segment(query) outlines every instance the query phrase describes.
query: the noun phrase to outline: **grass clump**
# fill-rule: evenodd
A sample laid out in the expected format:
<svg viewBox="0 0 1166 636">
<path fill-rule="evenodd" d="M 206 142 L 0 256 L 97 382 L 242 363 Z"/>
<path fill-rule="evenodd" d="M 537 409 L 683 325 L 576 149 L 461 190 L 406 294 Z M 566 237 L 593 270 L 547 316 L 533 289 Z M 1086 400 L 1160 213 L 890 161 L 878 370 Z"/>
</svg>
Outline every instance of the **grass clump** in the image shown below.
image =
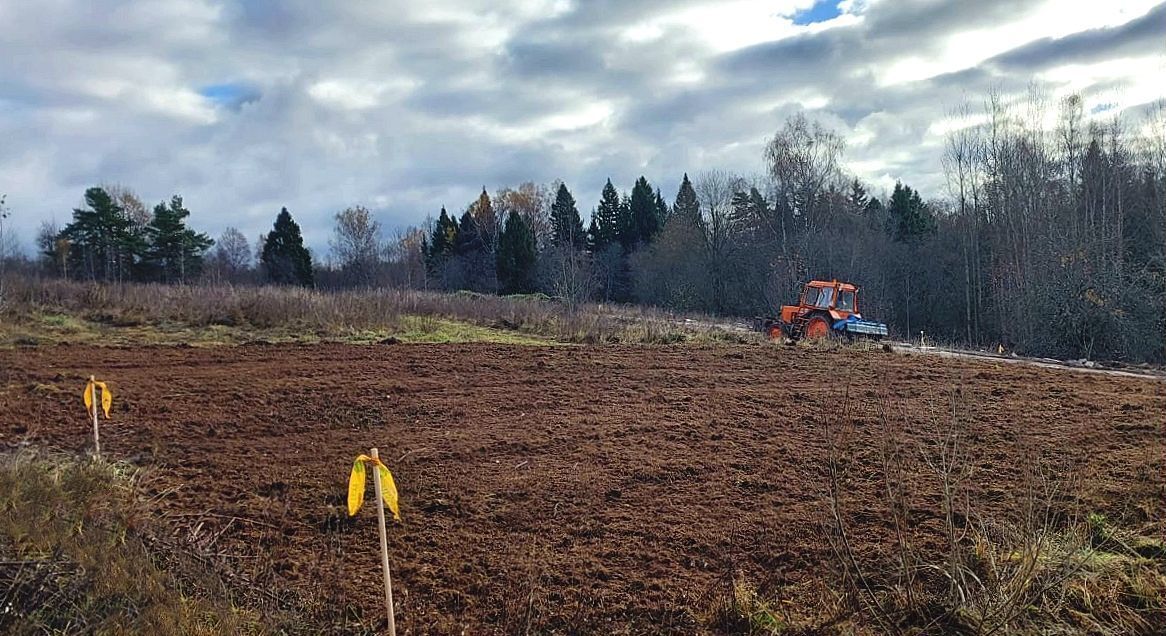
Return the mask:
<svg viewBox="0 0 1166 636">
<path fill-rule="evenodd" d="M 271 632 L 260 615 L 233 605 L 223 585 L 212 574 L 184 564 L 181 577 L 173 576 L 150 547 L 151 519 L 136 494 L 136 475 L 125 466 L 19 453 L 0 456 L 0 590 L 4 591 L 0 620 L 0 632 L 15 634 L 53 633 L 254 634 Z M 166 550 L 169 561 L 180 557 Z"/>
</svg>

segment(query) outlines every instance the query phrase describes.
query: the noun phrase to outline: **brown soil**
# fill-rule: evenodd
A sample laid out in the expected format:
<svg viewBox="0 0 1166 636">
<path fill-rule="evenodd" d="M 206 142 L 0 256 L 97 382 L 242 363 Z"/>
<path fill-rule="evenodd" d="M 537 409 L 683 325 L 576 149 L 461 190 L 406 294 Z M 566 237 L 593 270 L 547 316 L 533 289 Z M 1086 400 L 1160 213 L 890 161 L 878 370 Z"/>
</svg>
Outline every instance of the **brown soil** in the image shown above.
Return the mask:
<svg viewBox="0 0 1166 636">
<path fill-rule="evenodd" d="M 853 462 L 845 501 L 860 555 L 875 560 L 891 543 L 878 474 L 880 441 L 888 435 L 877 410 L 888 405 L 910 453 L 926 448 L 955 402 L 965 439 L 977 508 L 1005 516 L 1031 458 L 1040 456 L 1079 485 L 1085 507 L 1134 524 L 1163 521 L 1166 382 L 891 353 L 753 346 L 719 347 L 535 347 L 490 345 L 264 346 L 222 348 L 97 348 L 66 346 L 0 351 L 0 448 L 25 444 L 81 452 L 92 442 L 80 398 L 84 379 L 92 372 L 109 381 L 115 393 L 113 419 L 102 426 L 102 448 L 112 458 L 153 468 L 145 484 L 177 531 L 240 576 L 316 607 L 348 608 L 340 619 L 352 630 L 377 626 L 382 601 L 374 510 L 370 506 L 349 521 L 341 508 L 353 456 L 377 445 L 399 485 L 403 522 L 388 530 L 400 629 L 405 633 L 505 632 L 688 632 L 709 630 L 712 609 L 734 575 L 780 610 L 825 624 L 838 614 L 834 558 L 823 533 L 827 422 L 854 422 L 849 441 Z M 933 477 L 921 468 L 911 470 L 912 522 L 924 542 L 933 540 L 940 512 Z"/>
</svg>

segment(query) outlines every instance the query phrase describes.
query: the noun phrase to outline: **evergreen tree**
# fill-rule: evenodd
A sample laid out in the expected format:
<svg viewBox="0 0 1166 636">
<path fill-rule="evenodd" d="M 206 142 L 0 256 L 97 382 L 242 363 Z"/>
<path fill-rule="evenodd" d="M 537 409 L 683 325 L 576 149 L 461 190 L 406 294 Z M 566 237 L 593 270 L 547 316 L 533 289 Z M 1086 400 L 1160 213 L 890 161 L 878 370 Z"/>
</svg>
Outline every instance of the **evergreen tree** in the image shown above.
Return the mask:
<svg viewBox="0 0 1166 636">
<path fill-rule="evenodd" d="M 645 177 L 641 176 L 634 184 L 628 206 L 630 235 L 624 239 L 625 247 L 630 246 L 631 250 L 641 245 L 650 243 L 657 233 L 660 227 L 656 210 L 656 202 L 653 190 Z"/>
<path fill-rule="evenodd" d="M 556 246 L 570 246 L 576 249 L 581 249 L 584 245 L 586 238 L 583 231 L 582 222 L 573 197 L 570 193 L 565 184 L 560 184 L 555 200 L 551 207 L 552 242 Z"/>
<path fill-rule="evenodd" d="M 529 226 L 520 214 L 510 213 L 507 217 L 499 242 L 496 258 L 497 275 L 500 293 L 506 294 L 529 293 L 534 291 L 535 266 L 537 261 L 537 253 L 534 235 Z"/>
<path fill-rule="evenodd" d="M 696 219 L 700 218 L 700 210 L 698 201 L 693 187 L 686 173 L 685 172 L 673 206 L 673 215 L 680 215 L 690 219 Z"/>
<path fill-rule="evenodd" d="M 637 243 L 637 235 L 635 223 L 631 213 L 630 199 L 626 193 L 621 196 L 616 226 L 616 234 L 615 239 L 623 249 L 625 253 L 629 253 Z"/>
<path fill-rule="evenodd" d="M 473 220 L 483 247 L 488 252 L 495 253 L 498 237 L 498 219 L 490 197 L 484 187 L 477 200 L 469 206 L 468 210 Z"/>
<path fill-rule="evenodd" d="M 662 229 L 670 214 L 669 208 L 658 187 L 655 192 L 655 211 L 657 219 L 657 224 Z"/>
<path fill-rule="evenodd" d="M 58 238 L 63 252 L 67 250 L 67 270 L 75 275 L 95 280 L 116 281 L 129 279 L 133 269 L 145 250 L 144 240 L 124 210 L 104 188 L 95 187 L 87 189 L 84 196 L 87 208 L 73 210 L 73 221 L 62 230 Z"/>
<path fill-rule="evenodd" d="M 599 242 L 600 232 L 597 222 L 597 209 L 592 209 L 591 217 L 586 234 L 586 250 L 591 253 L 597 253 L 602 250 L 602 246 Z"/>
<path fill-rule="evenodd" d="M 304 245 L 300 227 L 292 218 L 285 206 L 275 220 L 272 231 L 267 234 L 264 240 L 260 260 L 266 272 L 267 279 L 271 282 L 279 284 L 291 284 L 309 286 L 314 285 L 314 274 L 310 253 Z"/>
<path fill-rule="evenodd" d="M 852 211 L 863 213 L 867 211 L 867 206 L 869 205 L 870 199 L 863 184 L 856 178 L 851 182 L 847 196 L 847 200 L 850 205 Z"/>
<path fill-rule="evenodd" d="M 444 276 L 444 284 L 450 289 L 463 289 L 480 292 L 493 292 L 497 289 L 496 262 L 497 252 L 492 253 L 488 251 L 483 239 L 480 227 L 469 209 L 459 219 L 453 250 L 452 267 L 447 267 Z"/>
<path fill-rule="evenodd" d="M 593 213 L 591 225 L 589 229 L 589 243 L 593 253 L 601 252 L 609 245 L 617 240 L 622 206 L 619 195 L 609 178 L 603 189 L 599 205 Z"/>
<path fill-rule="evenodd" d="M 891 197 L 887 212 L 888 233 L 892 235 L 895 240 L 901 242 L 915 242 L 923 237 L 934 233 L 936 229 L 936 220 L 931 212 L 918 193 L 909 187 L 897 182 Z"/>
<path fill-rule="evenodd" d="M 144 265 L 151 276 L 163 282 L 184 282 L 199 275 L 205 253 L 215 243 L 208 235 L 196 232 L 186 226 L 185 220 L 191 212 L 184 207 L 182 197 L 174 195 L 168 205 L 164 202 L 156 205 L 151 219 L 145 227 L 145 233 L 148 243 Z"/>
<path fill-rule="evenodd" d="M 457 235 L 458 223 L 448 215 L 447 211 L 443 206 L 432 230 L 431 238 L 423 246 L 423 254 L 426 259 L 426 263 L 431 271 L 435 271 L 438 265 L 452 254 Z"/>
<path fill-rule="evenodd" d="M 466 210 L 460 218 L 456 232 L 453 250 L 458 256 L 472 256 L 485 250 L 478 226 L 470 210 Z"/>
</svg>

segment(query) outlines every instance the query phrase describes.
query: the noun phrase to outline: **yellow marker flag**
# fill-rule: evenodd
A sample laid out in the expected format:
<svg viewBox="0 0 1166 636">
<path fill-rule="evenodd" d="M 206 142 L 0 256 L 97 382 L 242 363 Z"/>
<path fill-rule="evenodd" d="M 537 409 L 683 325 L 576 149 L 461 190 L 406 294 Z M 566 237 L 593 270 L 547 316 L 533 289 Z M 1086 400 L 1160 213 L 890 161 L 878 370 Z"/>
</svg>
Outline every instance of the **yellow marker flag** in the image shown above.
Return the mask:
<svg viewBox="0 0 1166 636">
<path fill-rule="evenodd" d="M 364 462 L 367 456 L 361 455 L 354 462 L 350 476 L 348 491 L 348 515 L 353 516 L 358 512 L 363 503 L 366 479 L 366 473 Z"/>
<path fill-rule="evenodd" d="M 95 385 L 101 389 L 101 405 L 106 419 L 109 419 L 112 400 L 112 394 L 105 382 L 97 382 Z"/>
<path fill-rule="evenodd" d="M 388 468 L 377 460 L 377 469 L 380 475 L 382 484 L 382 493 L 385 504 L 392 512 L 395 521 L 401 521 L 398 506 L 398 495 L 394 480 Z"/>
<path fill-rule="evenodd" d="M 85 387 L 83 395 L 83 401 L 87 411 L 91 411 L 93 406 L 93 389 L 96 384 L 92 381 L 88 381 Z"/>
</svg>

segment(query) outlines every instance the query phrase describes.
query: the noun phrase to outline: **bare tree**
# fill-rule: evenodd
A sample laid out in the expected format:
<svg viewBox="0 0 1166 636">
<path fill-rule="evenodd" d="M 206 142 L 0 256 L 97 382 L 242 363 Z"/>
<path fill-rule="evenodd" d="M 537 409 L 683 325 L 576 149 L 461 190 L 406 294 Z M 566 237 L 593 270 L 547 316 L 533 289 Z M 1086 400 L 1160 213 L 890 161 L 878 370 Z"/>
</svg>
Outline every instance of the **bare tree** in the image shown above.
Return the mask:
<svg viewBox="0 0 1166 636">
<path fill-rule="evenodd" d="M 746 187 L 743 179 L 721 170 L 713 170 L 698 174 L 693 186 L 700 206 L 702 222 L 701 227 L 704 237 L 705 256 L 711 287 L 713 309 L 719 313 L 726 311 L 727 279 L 732 267 L 731 259 L 736 247 L 740 244 L 736 241 L 739 228 L 732 204 L 734 195 Z"/>
<path fill-rule="evenodd" d="M 227 227 L 216 243 L 215 251 L 212 260 L 213 269 L 218 270 L 222 277 L 232 282 L 239 282 L 250 269 L 252 261 L 252 255 L 250 247 L 246 238 L 237 228 Z"/>
<path fill-rule="evenodd" d="M 124 213 L 130 220 L 136 230 L 142 232 L 152 219 L 152 213 L 133 190 L 126 186 L 118 184 L 109 184 L 102 186 L 114 201 L 122 208 Z"/>
<path fill-rule="evenodd" d="M 980 339 L 980 324 L 983 298 L 983 291 L 980 256 L 980 226 L 979 219 L 982 154 L 984 150 L 983 138 L 979 126 L 973 125 L 970 106 L 965 103 L 949 115 L 961 119 L 962 125 L 947 136 L 942 161 L 949 193 L 956 203 L 962 239 L 964 270 L 965 334 L 968 343 L 977 343 Z"/>
<path fill-rule="evenodd" d="M 394 284 L 399 285 L 412 289 L 418 289 L 426 287 L 427 277 L 426 265 L 423 250 L 423 246 L 426 239 L 426 233 L 423 228 L 411 227 L 406 229 L 397 231 L 393 239 L 386 242 L 384 248 L 385 260 L 392 265 L 395 275 Z M 424 227 L 429 227 L 433 223 L 427 222 Z"/>
<path fill-rule="evenodd" d="M 336 214 L 334 232 L 330 245 L 333 254 L 341 268 L 348 284 L 368 285 L 373 282 L 379 259 L 378 236 L 380 232 L 380 224 L 372 218 L 368 209 L 362 206 L 354 206 L 346 209 Z"/>
<path fill-rule="evenodd" d="M 494 201 L 497 217 L 503 219 L 510 213 L 519 213 L 531 229 L 535 237 L 538 248 L 543 250 L 549 243 L 551 238 L 550 205 L 557 187 L 557 182 L 550 187 L 532 182 L 525 182 L 514 188 L 503 188 L 495 194 Z"/>
<path fill-rule="evenodd" d="M 845 144 L 841 136 L 817 122 L 810 122 L 801 112 L 787 119 L 782 128 L 766 143 L 765 156 L 769 174 L 779 205 L 783 205 L 800 225 L 807 228 L 814 227 L 819 195 L 829 181 L 837 176 L 839 163 Z M 790 228 L 783 226 L 780 230 L 784 246 Z"/>
<path fill-rule="evenodd" d="M 545 249 L 540 256 L 545 287 L 555 296 L 561 299 L 569 309 L 573 310 L 586 301 L 594 294 L 597 285 L 596 272 L 592 264 L 591 254 L 568 245 L 551 246 Z"/>
</svg>

